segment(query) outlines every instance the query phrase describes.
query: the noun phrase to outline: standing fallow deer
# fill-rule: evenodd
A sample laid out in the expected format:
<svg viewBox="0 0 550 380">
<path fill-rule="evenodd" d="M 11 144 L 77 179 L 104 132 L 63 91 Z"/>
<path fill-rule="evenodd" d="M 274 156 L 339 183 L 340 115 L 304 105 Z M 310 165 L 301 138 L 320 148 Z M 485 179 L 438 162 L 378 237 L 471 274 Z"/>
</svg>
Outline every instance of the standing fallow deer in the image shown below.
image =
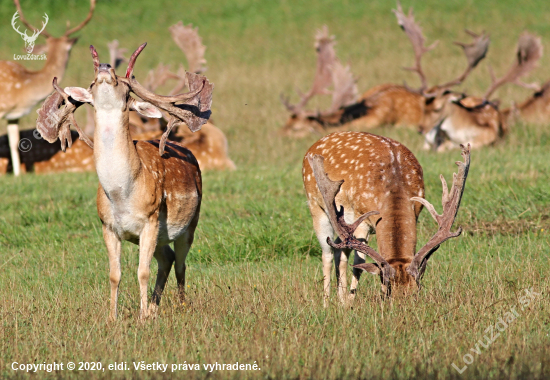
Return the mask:
<svg viewBox="0 0 550 380">
<path fill-rule="evenodd" d="M 380 276 L 383 290 L 388 294 L 391 288 L 401 289 L 405 292 L 418 288 L 429 258 L 445 240 L 460 235 L 461 229 L 454 233 L 450 231 L 459 207 L 469 168 L 470 158 L 469 147 L 463 149 L 464 162 L 457 162 L 459 169 L 458 175 L 454 175 L 453 183 L 450 194 L 442 175 L 443 193 L 443 215 L 438 215 L 432 205 L 423 198 L 424 194 L 423 170 L 413 154 L 403 145 L 391 139 L 363 132 L 349 132 L 333 133 L 322 138 L 307 151 L 303 161 L 303 180 L 314 229 L 322 249 L 324 284 L 324 303 L 327 307 L 330 290 L 330 273 L 334 256 L 339 300 L 344 303 L 353 300 L 362 270 Z M 417 220 L 423 204 L 439 225 L 438 232 L 415 254 L 417 239 Z M 347 294 L 346 268 L 352 248 L 356 250 L 351 291 Z M 367 245 L 370 233 L 376 233 L 380 254 Z M 365 255 L 373 259 L 375 263 L 365 263 Z M 335 231 L 340 239 L 332 241 Z"/>
<path fill-rule="evenodd" d="M 463 144 L 469 143 L 473 148 L 477 148 L 495 143 L 504 137 L 508 131 L 508 120 L 511 110 L 499 111 L 497 102 L 489 100 L 491 96 L 498 88 L 507 83 L 513 83 L 523 87 L 539 89 L 536 84 L 526 84 L 520 79 L 534 69 L 542 56 L 543 50 L 540 38 L 530 33 L 525 32 L 519 37 L 515 61 L 507 72 L 501 77 L 496 79 L 491 71 L 492 83 L 485 93 L 483 97 L 467 96 L 454 94 L 446 100 L 440 119 L 432 130 L 426 134 L 426 147 L 438 151 L 456 148 Z M 528 105 L 522 105 L 527 109 Z"/>
<path fill-rule="evenodd" d="M 95 108 L 94 160 L 99 182 L 97 197 L 98 213 L 103 225 L 103 234 L 109 257 L 111 294 L 110 319 L 117 319 L 118 290 L 121 277 L 121 241 L 126 240 L 139 245 L 139 258 L 138 277 L 141 303 L 140 318 L 145 319 L 157 310 L 169 273 L 174 262 L 180 298 L 184 296 L 186 257 L 191 246 L 198 221 L 202 194 L 201 172 L 194 155 L 180 144 L 165 141 L 171 129 L 181 123 L 185 123 L 192 131 L 198 130 L 207 120 L 210 115 L 213 87 L 204 76 L 188 73 L 187 78 L 190 92 L 172 96 L 161 96 L 149 91 L 138 82 L 133 75 L 134 63 L 146 44 L 143 44 L 131 55 L 125 77 L 116 76 L 114 69 L 108 64 L 101 64 L 94 48 L 90 47 L 93 59 L 95 78 L 88 89 L 73 87 L 59 88 L 55 79 L 53 84 L 56 90 L 45 102 L 39 112 L 37 127 L 42 136 L 51 142 L 61 139 L 62 145 L 70 142 L 69 124 L 74 124 L 74 112 L 81 104 L 88 103 Z M 158 141 L 132 141 L 129 129 L 129 112 L 131 108 L 149 117 L 162 117 L 160 109 L 171 115 L 168 130 Z M 147 286 L 150 275 L 150 265 L 153 255 L 157 260 L 159 268 L 151 305 L 148 304 Z M 174 251 L 168 245 L 174 241 Z"/>
<path fill-rule="evenodd" d="M 19 143 L 19 119 L 29 113 L 34 106 L 48 96 L 51 92 L 51 82 L 53 77 L 57 77 L 60 81 L 64 75 L 68 60 L 70 51 L 77 39 L 69 37 L 83 28 L 91 20 L 97 0 L 90 0 L 90 8 L 86 19 L 75 27 L 67 30 L 61 37 L 53 37 L 46 30 L 42 30 L 41 34 L 46 37 L 46 46 L 47 58 L 44 67 L 37 71 L 32 71 L 13 61 L 0 61 L 0 118 L 7 119 L 9 140 L 13 170 L 15 175 L 19 175 L 20 163 L 18 147 Z M 14 0 L 21 22 L 32 30 L 38 30 L 29 23 L 24 16 L 19 0 Z"/>
</svg>

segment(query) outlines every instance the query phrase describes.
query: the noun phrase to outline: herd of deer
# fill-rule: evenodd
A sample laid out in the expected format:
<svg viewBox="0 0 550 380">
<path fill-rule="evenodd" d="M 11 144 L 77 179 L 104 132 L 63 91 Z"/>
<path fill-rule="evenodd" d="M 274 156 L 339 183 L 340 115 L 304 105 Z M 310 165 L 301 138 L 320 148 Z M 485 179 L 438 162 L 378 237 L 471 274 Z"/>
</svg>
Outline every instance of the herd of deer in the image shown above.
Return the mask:
<svg viewBox="0 0 550 380">
<path fill-rule="evenodd" d="M 294 105 L 289 103 L 287 99 L 281 99 L 291 115 L 280 133 L 284 135 L 301 137 L 315 131 L 324 134 L 330 131 L 353 130 L 366 130 L 385 125 L 393 125 L 417 128 L 425 137 L 425 148 L 440 151 L 470 143 L 475 148 L 495 143 L 508 132 L 509 125 L 519 118 L 528 123 L 546 123 L 550 115 L 550 101 L 545 90 L 550 86 L 550 81 L 541 86 L 522 82 L 521 78 L 534 69 L 542 55 L 542 45 L 539 37 L 526 32 L 520 36 L 514 62 L 508 72 L 496 80 L 492 72 L 492 83 L 482 97 L 468 95 L 450 90 L 455 86 L 460 85 L 486 55 L 489 45 L 489 36 L 484 33 L 479 35 L 467 30 L 473 41 L 468 44 L 456 42 L 464 51 L 467 61 L 466 69 L 460 76 L 446 83 L 429 86 L 421 62 L 423 55 L 436 47 L 438 41 L 429 46 L 425 46 L 425 38 L 411 11 L 406 16 L 399 3 L 395 13 L 399 25 L 404 31 L 412 44 L 415 58 L 415 66 L 407 69 L 416 73 L 421 81 L 420 89 L 413 89 L 405 85 L 382 84 L 368 90 L 358 98 L 354 77 L 349 67 L 341 64 L 334 51 L 334 37 L 330 36 L 326 27 L 316 33 L 317 67 L 313 84 L 309 92 L 300 95 L 300 102 Z M 497 89 L 507 83 L 512 83 L 534 90 L 534 94 L 518 105 L 499 110 L 499 101 L 491 98 Z M 313 112 L 304 108 L 313 96 L 332 93 L 332 102 L 329 110 Z"/>
<path fill-rule="evenodd" d="M 142 86 L 133 75 L 135 62 L 147 44 L 142 45 L 130 56 L 125 76 L 115 74 L 121 62 L 126 60 L 116 40 L 109 44 L 110 62 L 101 64 L 95 47 L 90 46 L 95 77 L 88 88 L 59 86 L 74 41 L 69 35 L 82 28 L 91 20 L 96 0 L 91 0 L 90 11 L 85 21 L 59 38 L 47 37 L 48 62 L 40 72 L 31 72 L 11 62 L 0 62 L 0 113 L 12 126 L 39 101 L 47 96 L 38 113 L 36 126 L 40 138 L 32 131 L 22 131 L 21 135 L 37 143 L 28 155 L 22 154 L 22 163 L 36 172 L 96 170 L 98 177 L 97 208 L 109 257 L 111 294 L 110 319 L 117 319 L 118 292 L 121 276 L 121 241 L 126 240 L 139 245 L 140 319 L 156 313 L 172 264 L 175 268 L 180 297 L 184 297 L 186 260 L 198 222 L 202 197 L 201 169 L 235 169 L 227 154 L 227 142 L 222 132 L 209 123 L 213 86 L 201 73 L 205 72 L 204 47 L 196 30 L 180 22 L 169 29 L 174 40 L 187 56 L 190 73 L 181 68 L 175 74 L 162 64 L 150 73 Z M 493 82 L 483 98 L 470 97 L 448 90 L 462 82 L 486 54 L 489 42 L 488 36 L 469 33 L 475 40 L 470 44 L 462 44 L 469 65 L 457 79 L 429 88 L 421 64 L 422 55 L 436 46 L 425 47 L 423 37 L 411 14 L 406 16 L 399 6 L 395 13 L 401 26 L 413 42 L 416 64 L 413 70 L 420 76 L 422 87 L 418 90 L 391 84 L 380 85 L 368 91 L 357 101 L 355 81 L 349 67 L 339 63 L 333 48 L 334 40 L 325 28 L 318 32 L 316 47 L 318 58 L 316 77 L 311 89 L 296 106 L 284 101 L 292 115 L 284 130 L 287 134 L 301 134 L 338 128 L 369 128 L 383 124 L 414 125 L 426 133 L 426 142 L 439 149 L 447 144 L 461 144 L 463 160 L 449 190 L 443 177 L 442 216 L 424 197 L 423 170 L 416 158 L 404 145 L 391 139 L 360 131 L 337 131 L 321 138 L 307 152 L 304 158 L 302 176 L 315 231 L 322 249 L 324 305 L 329 303 L 331 267 L 334 258 L 339 299 L 344 305 L 354 299 L 361 271 L 379 275 L 385 295 L 419 289 L 429 259 L 445 240 L 459 236 L 462 230 L 451 231 L 462 198 L 470 164 L 470 144 L 475 147 L 491 143 L 504 133 L 511 110 L 499 111 L 496 103 L 487 99 L 501 85 L 509 82 L 522 84 L 519 79 L 534 67 L 542 52 L 539 39 L 526 33 L 520 38 L 517 60 L 507 74 Z M 439 225 L 436 234 L 415 254 L 417 218 L 424 206 Z M 303 109 L 313 95 L 327 93 L 331 84 L 333 102 L 328 112 L 308 112 Z M 152 257 L 158 261 L 158 272 L 151 305 L 148 301 L 147 287 Z M 526 110 L 540 108 L 536 99 L 545 97 L 543 87 L 531 102 L 523 103 L 517 110 L 522 117 L 533 114 Z M 90 104 L 86 128 L 80 129 L 75 118 L 75 111 L 84 104 Z M 352 249 L 356 252 L 352 283 L 348 294 L 346 275 L 347 265 Z M 169 79 L 177 82 L 168 96 L 157 95 L 155 91 Z M 379 253 L 368 245 L 369 235 L 377 234 Z M 14 0 L 22 23 L 33 29 L 24 18 L 18 0 Z M 13 127 L 8 138 L 11 149 L 17 136 Z M 49 144 L 58 141 L 64 154 Z M 11 164 L 15 172 L 18 166 L 15 157 Z M 366 255 L 375 262 L 366 264 Z"/>
<path fill-rule="evenodd" d="M 47 51 L 47 59 L 43 69 L 36 71 L 31 71 L 12 61 L 0 61 L 0 118 L 8 119 L 8 135 L 0 137 L 0 174 L 13 171 L 17 176 L 21 170 L 38 173 L 73 172 L 94 171 L 93 152 L 83 139 L 76 140 L 73 146 L 69 142 L 69 149 L 48 143 L 31 130 L 18 131 L 18 119 L 31 112 L 34 106 L 45 99 L 52 92 L 51 83 L 53 76 L 62 81 L 68 62 L 70 51 L 77 39 L 69 37 L 83 28 L 91 21 L 96 5 L 96 0 L 91 0 L 89 12 L 85 20 L 77 26 L 68 30 L 59 38 L 51 36 L 45 29 L 44 23 L 42 30 L 35 29 L 25 18 L 18 0 L 14 0 L 21 22 L 29 29 L 41 32 L 46 38 L 46 46 L 35 46 L 34 51 Z M 181 143 L 194 153 L 203 170 L 235 170 L 235 165 L 228 155 L 227 139 L 221 130 L 209 122 L 201 130 L 194 134 L 186 132 L 181 127 L 171 132 L 170 138 Z M 172 38 L 187 58 L 190 72 L 200 73 L 206 70 L 205 49 L 197 29 L 179 22 L 169 28 Z M 132 111 L 130 120 L 134 139 L 141 140 L 160 137 L 167 126 L 167 114 L 163 113 L 161 119 L 150 119 Z M 151 70 L 144 83 L 148 89 L 153 90 L 171 80 L 177 82 L 171 93 L 175 94 L 186 86 L 185 70 L 181 66 L 176 74 L 171 73 L 168 66 L 161 64 L 155 70 Z M 125 49 L 120 49 L 116 40 L 109 43 L 110 61 L 113 68 L 125 61 L 124 54 Z M 84 136 L 94 134 L 93 117 L 88 113 Z M 24 139 L 29 140 L 33 146 L 31 150 L 19 149 L 19 142 Z M 71 136 L 78 138 L 74 131 Z"/>
</svg>

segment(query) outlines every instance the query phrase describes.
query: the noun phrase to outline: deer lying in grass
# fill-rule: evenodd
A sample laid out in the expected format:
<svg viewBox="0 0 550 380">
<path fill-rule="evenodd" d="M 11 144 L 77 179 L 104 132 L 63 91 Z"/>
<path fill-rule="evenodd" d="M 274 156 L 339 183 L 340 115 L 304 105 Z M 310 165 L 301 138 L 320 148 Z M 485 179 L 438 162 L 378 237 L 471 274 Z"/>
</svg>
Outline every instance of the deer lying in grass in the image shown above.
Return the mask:
<svg viewBox="0 0 550 380">
<path fill-rule="evenodd" d="M 516 55 L 516 60 L 506 74 L 498 79 L 493 78 L 492 83 L 483 97 L 467 96 L 455 94 L 447 99 L 440 121 L 426 136 L 426 147 L 439 151 L 456 148 L 462 144 L 470 143 L 475 148 L 492 144 L 500 140 L 508 131 L 508 120 L 511 110 L 499 111 L 497 102 L 489 100 L 491 96 L 498 88 L 507 83 L 513 83 L 525 87 L 539 89 L 535 84 L 525 84 L 520 79 L 535 68 L 542 55 L 542 45 L 539 37 L 529 33 L 523 33 L 519 39 Z M 529 102 L 521 105 L 527 115 L 530 109 Z"/>
<path fill-rule="evenodd" d="M 385 125 L 392 125 L 414 127 L 424 132 L 430 129 L 439 118 L 443 105 L 450 93 L 448 89 L 462 83 L 477 65 L 485 57 L 490 40 L 485 34 L 479 35 L 466 31 L 475 39 L 471 44 L 455 43 L 463 48 L 468 64 L 466 70 L 458 77 L 446 83 L 428 88 L 427 80 L 421 65 L 421 57 L 436 46 L 437 42 L 428 47 L 425 46 L 425 39 L 419 26 L 415 21 L 411 10 L 408 16 L 404 14 L 398 2 L 398 9 L 394 11 L 400 26 L 406 33 L 412 44 L 415 55 L 415 67 L 407 69 L 417 73 L 421 81 L 421 89 L 414 90 L 405 85 L 389 84 L 382 84 L 368 90 L 357 100 L 353 102 L 355 85 L 349 67 L 345 68 L 347 75 L 341 74 L 343 67 L 337 59 L 333 48 L 334 37 L 328 38 L 328 31 L 325 29 L 317 34 L 316 48 L 318 57 L 316 74 L 312 88 L 307 94 L 301 96 L 301 102 L 292 106 L 287 100 L 283 101 L 291 116 L 282 130 L 283 135 L 303 136 L 314 131 L 322 132 L 329 129 L 345 129 L 366 130 Z M 326 94 L 331 83 L 335 94 L 346 94 L 346 96 L 337 96 L 336 99 L 345 99 L 345 102 L 335 102 L 333 97 L 333 103 L 329 110 L 317 113 L 303 110 L 311 97 L 318 94 Z M 345 77 L 345 81 L 336 82 L 335 77 Z"/>
<path fill-rule="evenodd" d="M 550 81 L 548 81 L 540 87 L 536 85 L 532 86 L 535 92 L 522 102 L 518 104 L 514 104 L 510 107 L 501 111 L 503 116 L 503 120 L 509 125 L 514 123 L 515 121 L 520 120 L 526 123 L 547 126 L 550 119 Z"/>
<path fill-rule="evenodd" d="M 20 166 L 20 160 L 18 147 L 19 141 L 19 131 L 18 127 L 19 119 L 29 113 L 34 106 L 48 96 L 51 92 L 51 81 L 53 77 L 58 77 L 60 81 L 65 73 L 70 51 L 77 39 L 69 37 L 82 29 L 92 18 L 95 7 L 96 1 L 90 0 L 90 10 L 85 20 L 74 28 L 67 29 L 63 36 L 57 38 L 50 35 L 46 30 L 42 30 L 41 34 L 46 37 L 46 45 L 47 59 L 43 68 L 37 71 L 30 71 L 18 63 L 11 61 L 0 61 L 0 118 L 8 119 L 8 133 L 10 142 L 12 165 L 15 176 L 19 174 Z M 21 22 L 32 30 L 37 30 L 25 18 L 18 0 L 14 0 Z"/>
<path fill-rule="evenodd" d="M 138 276 L 141 299 L 140 318 L 144 319 L 156 311 L 172 265 L 175 261 L 175 269 L 180 297 L 184 296 L 185 273 L 186 269 L 185 260 L 193 240 L 194 232 L 198 222 L 202 193 L 201 173 L 197 161 L 191 152 L 179 144 L 165 141 L 172 128 L 183 122 L 193 131 L 200 129 L 209 117 L 213 85 L 203 76 L 187 73 L 190 92 L 173 96 L 159 96 L 145 89 L 133 76 L 134 63 L 146 44 L 143 44 L 134 52 L 129 61 L 125 77 L 116 76 L 114 69 L 108 64 L 101 64 L 94 48 L 90 47 L 94 63 L 95 78 L 88 89 L 74 87 L 58 88 L 56 78 L 53 84 L 56 91 L 46 101 L 39 111 L 37 127 L 42 136 L 50 142 L 60 139 L 63 144 L 70 141 L 69 124 L 75 124 L 74 112 L 80 104 L 89 103 L 95 108 L 94 161 L 99 180 L 97 199 L 98 213 L 103 225 L 103 234 L 109 255 L 111 294 L 110 319 L 116 319 L 118 292 L 121 275 L 120 257 L 122 239 L 139 245 L 139 261 Z M 159 141 L 132 141 L 129 130 L 129 109 L 135 110 L 149 117 L 161 117 L 160 108 L 171 115 L 168 129 Z M 159 268 L 151 306 L 148 308 L 147 285 L 150 274 L 150 263 L 153 256 L 157 259 Z M 144 101 L 139 101 L 132 97 L 131 92 Z M 169 245 L 174 241 L 174 251 Z"/>
<path fill-rule="evenodd" d="M 339 299 L 343 304 L 354 299 L 361 270 L 380 276 L 383 291 L 389 294 L 391 288 L 401 289 L 405 291 L 419 287 L 428 260 L 444 241 L 460 234 L 461 229 L 454 233 L 450 231 L 459 208 L 469 168 L 470 158 L 469 147 L 463 148 L 464 162 L 457 162 L 459 169 L 458 175 L 454 175 L 453 183 L 450 194 L 442 175 L 443 193 L 443 215 L 438 215 L 432 205 L 424 199 L 424 185 L 422 168 L 412 153 L 403 145 L 391 139 L 362 132 L 337 132 L 324 137 L 314 144 L 307 152 L 303 161 L 303 180 L 315 231 L 321 246 L 324 278 L 324 305 L 327 306 L 330 290 L 330 273 L 334 255 Z M 415 254 L 417 238 L 416 231 L 417 219 L 424 204 L 439 226 L 438 232 Z M 346 295 L 347 287 L 346 268 L 352 248 L 356 250 L 355 262 L 350 294 Z M 376 233 L 380 254 L 367 245 L 369 233 Z M 366 255 L 373 259 L 375 263 L 364 263 Z M 334 231 L 340 238 L 333 243 Z"/>
</svg>

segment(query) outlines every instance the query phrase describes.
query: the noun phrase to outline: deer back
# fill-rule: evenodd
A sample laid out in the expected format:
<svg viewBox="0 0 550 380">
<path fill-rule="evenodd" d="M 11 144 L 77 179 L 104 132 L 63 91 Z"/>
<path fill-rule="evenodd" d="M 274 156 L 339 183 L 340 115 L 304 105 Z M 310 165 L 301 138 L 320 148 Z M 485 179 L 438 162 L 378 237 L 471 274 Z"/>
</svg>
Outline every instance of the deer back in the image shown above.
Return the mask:
<svg viewBox="0 0 550 380">
<path fill-rule="evenodd" d="M 424 197 L 423 171 L 415 156 L 405 146 L 394 140 L 363 132 L 337 132 L 324 137 L 314 144 L 305 155 L 322 155 L 325 160 L 325 170 L 332 181 L 345 180 L 336 198 L 336 207 L 344 206 L 348 222 L 352 222 L 361 215 L 371 211 L 379 211 L 380 215 L 372 216 L 365 222 L 376 228 L 377 239 L 381 255 L 391 264 L 395 262 L 410 263 L 414 257 L 416 245 L 416 222 L 422 206 L 411 201 L 410 197 Z M 323 199 L 319 191 L 311 167 L 304 157 L 303 168 L 303 179 L 309 206 L 325 208 Z"/>
</svg>

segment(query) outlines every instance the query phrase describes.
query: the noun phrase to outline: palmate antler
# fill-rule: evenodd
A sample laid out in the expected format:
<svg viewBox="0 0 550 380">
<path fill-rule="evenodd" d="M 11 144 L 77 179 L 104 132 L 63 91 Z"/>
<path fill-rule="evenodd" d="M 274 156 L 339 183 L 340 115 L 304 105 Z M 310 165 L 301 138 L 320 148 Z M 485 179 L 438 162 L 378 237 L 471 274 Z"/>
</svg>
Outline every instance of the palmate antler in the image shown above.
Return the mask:
<svg viewBox="0 0 550 380">
<path fill-rule="evenodd" d="M 460 226 L 455 233 L 451 229 L 459 209 L 470 165 L 470 143 L 466 147 L 461 144 L 462 156 L 465 162 L 459 161 L 455 162 L 459 168 L 458 173 L 453 173 L 453 181 L 450 193 L 443 175 L 440 175 L 443 189 L 442 202 L 443 210 L 443 214 L 439 215 L 436 211 L 433 205 L 424 198 L 416 197 L 410 199 L 423 204 L 437 223 L 439 227 L 437 232 L 416 254 L 412 262 L 406 270 L 419 283 L 426 268 L 427 262 L 431 255 L 439 248 L 442 243 L 451 238 L 458 237 L 463 230 Z"/>
<path fill-rule="evenodd" d="M 188 62 L 188 71 L 198 74 L 202 73 L 206 71 L 206 60 L 204 56 L 206 48 L 202 43 L 202 39 L 198 33 L 198 27 L 193 28 L 193 24 L 183 25 L 182 20 L 168 28 L 174 41 L 184 53 Z"/>
<path fill-rule="evenodd" d="M 494 78 L 492 71 L 492 83 L 484 96 L 485 98 L 489 98 L 499 87 L 506 83 L 513 83 L 520 86 L 529 88 L 537 91 L 541 88 L 536 84 L 525 84 L 519 79 L 524 76 L 537 67 L 539 61 L 543 53 L 543 49 L 540 37 L 525 31 L 519 38 L 515 61 L 507 73 L 499 79 Z"/>
<path fill-rule="evenodd" d="M 332 247 L 338 249 L 349 248 L 354 249 L 367 255 L 373 259 L 381 270 L 381 277 L 384 285 L 389 286 L 391 280 L 395 275 L 395 271 L 389 264 L 380 254 L 363 242 L 355 238 L 354 232 L 364 220 L 371 216 L 380 214 L 378 211 L 371 211 L 361 216 L 351 225 L 347 224 L 344 219 L 344 208 L 343 206 L 338 210 L 335 203 L 335 198 L 345 180 L 341 180 L 336 182 L 329 179 L 324 167 L 324 158 L 319 155 L 308 155 L 307 159 L 312 169 L 317 185 L 325 203 L 325 209 L 328 214 L 331 223 L 342 243 L 334 243 L 330 237 L 327 237 L 327 243 Z"/>
<path fill-rule="evenodd" d="M 134 64 L 137 58 L 146 45 L 145 42 L 132 54 L 124 80 L 130 87 L 132 92 L 142 99 L 151 103 L 169 114 L 170 118 L 167 128 L 161 138 L 159 146 L 159 154 L 163 155 L 166 141 L 172 129 L 182 123 L 185 123 L 192 132 L 198 131 L 201 127 L 208 119 L 211 113 L 210 109 L 212 101 L 212 91 L 214 87 L 204 76 L 188 72 L 186 76 L 189 92 L 183 94 L 168 96 L 164 96 L 158 95 L 148 90 L 137 81 L 133 75 Z"/>
<path fill-rule="evenodd" d="M 187 72 L 187 80 L 190 92 L 172 96 L 164 96 L 158 95 L 144 88 L 133 76 L 133 71 L 136 59 L 147 44 L 143 44 L 131 55 L 125 77 L 116 76 L 113 68 L 109 66 L 109 71 L 116 82 L 122 82 L 128 86 L 130 91 L 142 99 L 167 112 L 170 116 L 168 127 L 160 140 L 159 149 L 160 156 L 164 154 L 164 148 L 168 136 L 174 126 L 185 123 L 193 133 L 198 130 L 209 119 L 213 85 L 203 76 Z M 93 144 L 77 125 L 74 119 L 74 112 L 82 103 L 73 99 L 57 86 L 57 78 L 53 83 L 56 92 L 49 97 L 38 112 L 37 128 L 47 141 L 52 142 L 59 138 L 64 150 L 66 141 L 70 147 L 71 143 L 69 127 L 73 124 L 83 140 L 93 148 Z M 98 55 L 94 47 L 90 46 L 95 74 L 97 78 L 100 65 Z"/>
<path fill-rule="evenodd" d="M 302 112 L 305 106 L 312 97 L 316 95 L 329 95 L 328 87 L 332 84 L 332 69 L 337 60 L 335 51 L 334 50 L 334 36 L 329 35 L 328 27 L 326 25 L 321 29 L 317 30 L 316 37 L 315 47 L 317 54 L 317 65 L 314 80 L 311 89 L 305 94 L 300 93 L 301 101 L 297 104 L 293 105 L 289 103 L 288 99 L 281 96 L 281 101 L 289 111 L 295 114 Z"/>
<path fill-rule="evenodd" d="M 466 70 L 457 78 L 444 84 L 435 86 L 439 89 L 444 89 L 461 84 L 477 65 L 486 56 L 490 42 L 489 35 L 483 32 L 479 35 L 469 30 L 464 31 L 472 37 L 475 40 L 469 44 L 467 44 L 460 42 L 455 42 L 455 44 L 463 48 L 468 64 Z"/>
<path fill-rule="evenodd" d="M 73 125 L 79 134 L 82 141 L 83 141 L 93 149 L 93 143 L 81 129 L 76 122 L 74 115 L 75 110 L 83 104 L 72 99 L 58 86 L 56 76 L 52 84 L 55 90 L 45 101 L 40 109 L 37 110 L 38 115 L 37 122 L 37 129 L 41 136 L 48 142 L 53 143 L 59 138 L 63 152 L 65 152 L 68 145 L 69 149 L 72 145 L 72 139 L 69 126 Z"/>
<path fill-rule="evenodd" d="M 419 91 L 421 92 L 427 89 L 428 85 L 424 72 L 421 65 L 421 59 L 424 54 L 435 48 L 439 41 L 435 41 L 432 45 L 425 47 L 425 38 L 419 25 L 415 22 L 412 8 L 410 8 L 408 16 L 404 14 L 400 2 L 397 2 L 397 9 L 393 11 L 397 19 L 399 25 L 405 32 L 411 43 L 412 44 L 415 56 L 415 67 L 404 68 L 407 70 L 416 72 L 419 76 L 421 83 L 421 87 Z"/>
</svg>

